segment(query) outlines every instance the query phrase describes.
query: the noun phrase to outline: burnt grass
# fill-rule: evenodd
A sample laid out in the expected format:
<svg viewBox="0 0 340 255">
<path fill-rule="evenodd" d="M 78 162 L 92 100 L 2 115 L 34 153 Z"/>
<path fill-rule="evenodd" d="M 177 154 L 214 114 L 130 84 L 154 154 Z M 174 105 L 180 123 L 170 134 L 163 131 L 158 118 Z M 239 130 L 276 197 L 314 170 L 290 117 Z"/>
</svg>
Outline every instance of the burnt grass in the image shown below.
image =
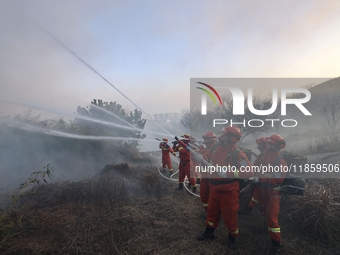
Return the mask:
<svg viewBox="0 0 340 255">
<path fill-rule="evenodd" d="M 256 208 L 249 216 L 242 212 L 251 196 L 251 188 L 241 194 L 239 222 L 240 235 L 238 239 L 239 251 L 233 253 L 228 249 L 227 232 L 222 221 L 215 232 L 216 240 L 200 242 L 195 240 L 196 236 L 203 233 L 205 227 L 204 210 L 198 197 L 193 196 L 185 191 L 176 191 L 177 183 L 166 180 L 160 176 L 155 165 L 149 160 L 139 162 L 107 165 L 92 179 L 75 182 L 52 183 L 37 185 L 23 194 L 14 206 L 3 210 L 0 225 L 0 254 L 114 254 L 245 254 L 264 255 L 270 246 L 269 233 L 261 231 L 265 225 L 261 215 Z M 335 180 L 320 182 L 310 182 L 305 196 L 290 196 L 282 200 L 280 219 L 283 246 L 280 254 L 340 254 L 338 232 L 340 225 L 339 199 L 327 188 L 340 186 Z M 4 208 L 8 202 L 2 193 L 0 208 Z"/>
</svg>

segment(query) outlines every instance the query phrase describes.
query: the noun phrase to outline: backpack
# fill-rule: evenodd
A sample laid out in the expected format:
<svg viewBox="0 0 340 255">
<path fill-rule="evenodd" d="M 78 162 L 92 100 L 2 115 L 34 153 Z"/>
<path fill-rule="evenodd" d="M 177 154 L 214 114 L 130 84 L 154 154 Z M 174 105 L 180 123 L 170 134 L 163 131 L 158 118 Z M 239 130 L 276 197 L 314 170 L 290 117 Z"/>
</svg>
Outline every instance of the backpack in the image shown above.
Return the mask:
<svg viewBox="0 0 340 255">
<path fill-rule="evenodd" d="M 239 149 L 244 152 L 247 157 L 250 163 L 251 162 L 251 158 L 253 154 L 254 155 L 256 156 L 256 154 L 250 149 L 243 147 L 238 146 Z"/>
<path fill-rule="evenodd" d="M 307 157 L 302 156 L 286 151 L 282 151 L 278 157 L 274 160 L 274 166 L 277 166 L 282 158 L 286 161 L 288 167 L 291 171 L 289 173 L 288 171 L 284 180 L 281 184 L 281 192 L 288 195 L 304 195 L 304 193 L 306 182 L 304 178 L 304 172 L 300 172 L 301 167 L 305 164 L 307 163 Z"/>
</svg>

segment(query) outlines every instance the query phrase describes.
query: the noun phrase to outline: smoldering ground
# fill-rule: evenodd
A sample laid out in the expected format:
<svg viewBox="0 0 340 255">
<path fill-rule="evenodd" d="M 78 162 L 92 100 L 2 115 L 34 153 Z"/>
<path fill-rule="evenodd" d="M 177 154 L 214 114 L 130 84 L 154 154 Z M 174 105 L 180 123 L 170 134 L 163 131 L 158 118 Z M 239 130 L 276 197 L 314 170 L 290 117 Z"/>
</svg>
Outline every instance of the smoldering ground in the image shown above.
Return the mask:
<svg viewBox="0 0 340 255">
<path fill-rule="evenodd" d="M 139 158 L 138 143 L 144 140 L 151 142 L 156 146 L 158 142 L 154 139 L 150 139 L 140 135 L 142 129 L 127 125 L 115 117 L 116 122 L 103 121 L 89 116 L 83 118 L 79 115 L 77 119 L 68 123 L 61 119 L 57 120 L 51 119 L 44 120 L 29 113 L 24 116 L 18 115 L 13 118 L 9 117 L 5 117 L 1 118 L 0 140 L 0 155 L 2 184 L 3 189 L 13 188 L 30 176 L 32 172 L 39 171 L 48 163 L 56 169 L 54 176 L 54 180 L 79 180 L 91 176 L 107 164 L 114 163 L 121 163 L 134 160 Z"/>
</svg>

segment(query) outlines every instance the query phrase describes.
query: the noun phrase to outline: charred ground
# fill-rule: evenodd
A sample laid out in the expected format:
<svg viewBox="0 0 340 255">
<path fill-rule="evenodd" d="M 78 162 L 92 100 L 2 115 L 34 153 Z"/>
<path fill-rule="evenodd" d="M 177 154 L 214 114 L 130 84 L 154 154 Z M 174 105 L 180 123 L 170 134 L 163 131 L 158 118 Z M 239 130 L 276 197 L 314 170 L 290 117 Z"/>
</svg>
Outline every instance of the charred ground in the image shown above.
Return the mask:
<svg viewBox="0 0 340 255">
<path fill-rule="evenodd" d="M 1 243 L 1 254 L 223 254 L 228 251 L 227 234 L 222 221 L 216 232 L 217 239 L 212 242 L 197 242 L 194 238 L 206 228 L 203 217 L 204 211 L 198 198 L 190 195 L 184 191 L 176 191 L 177 183 L 165 180 L 157 171 L 160 160 L 144 155 L 132 162 L 107 165 L 93 178 L 77 182 L 61 182 L 36 185 L 17 196 L 17 202 L 13 204 L 8 195 L 1 194 L 1 207 L 4 211 L 1 217 L 0 233 Z M 340 254 L 339 237 L 340 214 L 339 209 L 340 205 L 339 190 L 340 184 L 338 180 L 309 181 L 305 196 L 290 196 L 283 200 L 280 215 L 283 243 L 282 254 Z M 268 232 L 260 233 L 264 225 L 261 214 L 256 210 L 250 215 L 242 214 L 242 209 L 239 218 L 240 232 L 238 254 L 264 255 L 269 245 Z M 244 208 L 251 195 L 251 191 L 241 194 L 241 208 Z"/>
</svg>

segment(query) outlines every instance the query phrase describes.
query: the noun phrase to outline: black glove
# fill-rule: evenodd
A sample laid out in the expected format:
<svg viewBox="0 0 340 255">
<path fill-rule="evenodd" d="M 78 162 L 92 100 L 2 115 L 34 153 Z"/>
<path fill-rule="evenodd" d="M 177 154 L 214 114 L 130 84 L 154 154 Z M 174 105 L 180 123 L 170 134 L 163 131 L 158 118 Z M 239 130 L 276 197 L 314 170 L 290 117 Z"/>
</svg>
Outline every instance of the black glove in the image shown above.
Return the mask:
<svg viewBox="0 0 340 255">
<path fill-rule="evenodd" d="M 178 137 L 176 136 L 175 135 L 175 140 L 178 141 Z"/>
<path fill-rule="evenodd" d="M 172 143 L 173 145 L 177 145 L 178 143 L 178 141 L 173 141 Z"/>
</svg>

